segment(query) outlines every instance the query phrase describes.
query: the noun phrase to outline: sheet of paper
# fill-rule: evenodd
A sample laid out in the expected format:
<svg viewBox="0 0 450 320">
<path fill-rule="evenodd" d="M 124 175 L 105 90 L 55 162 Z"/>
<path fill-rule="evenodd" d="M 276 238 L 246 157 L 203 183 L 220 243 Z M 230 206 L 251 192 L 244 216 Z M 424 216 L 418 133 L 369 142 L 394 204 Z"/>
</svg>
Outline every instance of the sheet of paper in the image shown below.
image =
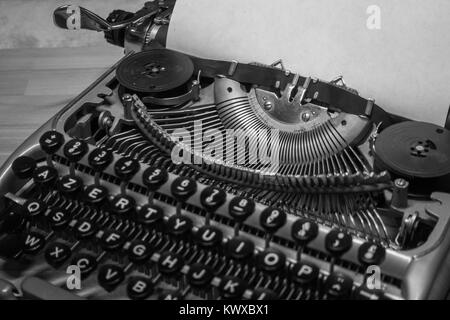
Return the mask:
<svg viewBox="0 0 450 320">
<path fill-rule="evenodd" d="M 281 58 L 286 68 L 302 75 L 316 77 L 328 81 L 339 75 L 343 75 L 347 85 L 358 90 L 361 96 L 374 98 L 378 104 L 388 111 L 414 119 L 443 125 L 450 103 L 450 0 L 424 1 L 420 0 L 246 0 L 178 0 L 169 27 L 167 47 L 201 57 L 214 59 L 237 60 L 241 62 L 259 62 L 269 64 Z"/>
</svg>

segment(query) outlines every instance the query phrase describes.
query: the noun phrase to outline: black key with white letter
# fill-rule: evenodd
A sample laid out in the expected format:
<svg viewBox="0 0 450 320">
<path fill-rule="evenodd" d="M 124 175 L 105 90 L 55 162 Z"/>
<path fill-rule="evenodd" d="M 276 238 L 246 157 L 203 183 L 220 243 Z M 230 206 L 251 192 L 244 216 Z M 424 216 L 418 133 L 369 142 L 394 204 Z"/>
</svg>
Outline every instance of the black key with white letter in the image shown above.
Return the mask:
<svg viewBox="0 0 450 320">
<path fill-rule="evenodd" d="M 128 256 L 130 260 L 134 263 L 139 264 L 147 262 L 151 255 L 152 255 L 153 251 L 149 244 L 149 243 L 146 242 L 142 240 L 136 240 L 134 241 L 133 241 L 128 249 Z"/>
<path fill-rule="evenodd" d="M 168 232 L 176 236 L 182 237 L 183 236 L 189 236 L 191 232 L 193 223 L 191 219 L 183 215 L 173 215 L 168 219 L 167 224 L 167 226 Z"/>
<path fill-rule="evenodd" d="M 45 251 L 45 258 L 48 264 L 56 268 L 57 268 L 63 264 L 67 259 L 69 259 L 72 253 L 70 247 L 65 244 L 57 242 L 53 243 L 52 243 L 48 246 L 47 247 Z"/>
<path fill-rule="evenodd" d="M 225 299 L 235 300 L 241 298 L 247 286 L 245 282 L 239 278 L 235 277 L 231 277 L 227 276 L 227 277 L 222 278 L 219 285 L 219 290 L 221 294 L 221 296 Z"/>
<path fill-rule="evenodd" d="M 220 245 L 222 241 L 223 235 L 221 230 L 215 227 L 209 226 L 203 226 L 197 230 L 196 237 L 197 240 L 199 244 L 203 247 L 214 247 Z"/>
<path fill-rule="evenodd" d="M 314 285 L 317 281 L 319 276 L 319 268 L 316 266 L 311 264 L 305 263 L 296 263 L 292 268 L 291 272 L 292 280 L 297 283 L 304 286 Z"/>
<path fill-rule="evenodd" d="M 97 278 L 100 285 L 107 291 L 111 291 L 115 289 L 125 278 L 125 274 L 123 270 L 120 266 L 113 264 L 107 264 L 100 267 Z"/>
<path fill-rule="evenodd" d="M 55 207 L 51 209 L 50 213 L 47 218 L 52 229 L 56 231 L 58 231 L 64 229 L 68 224 L 71 219 L 71 218 L 68 211 L 62 208 L 57 208 Z"/>
<path fill-rule="evenodd" d="M 60 133 L 54 130 L 50 131 L 48 131 L 43 134 L 42 135 L 39 140 L 39 145 L 40 143 L 41 148 L 47 155 L 47 162 L 48 166 L 53 167 L 54 167 L 52 160 L 52 155 L 57 152 L 64 143 L 64 136 Z"/>
<path fill-rule="evenodd" d="M 64 144 L 64 136 L 60 133 L 56 131 L 48 131 L 43 134 L 42 135 L 39 140 L 39 143 L 41 147 L 44 152 L 50 155 L 53 154 L 58 151 L 60 147 Z"/>
<path fill-rule="evenodd" d="M 154 167 L 148 167 L 144 172 L 142 176 L 142 180 L 144 185 L 151 191 L 155 191 L 161 186 L 168 180 L 168 174 L 166 170 L 162 168 Z"/>
<path fill-rule="evenodd" d="M 380 265 L 384 259 L 385 255 L 385 248 L 380 245 L 376 244 L 372 242 L 365 242 L 359 247 L 358 252 L 358 259 L 361 264 L 366 267 L 370 265 Z"/>
<path fill-rule="evenodd" d="M 184 202 L 190 198 L 197 190 L 197 185 L 196 181 L 190 178 L 186 177 L 178 177 L 172 182 L 171 187 L 171 192 L 175 199 L 181 202 Z"/>
<path fill-rule="evenodd" d="M 88 146 L 87 143 L 81 140 L 75 139 L 73 139 L 68 141 L 65 145 L 63 149 L 63 152 L 65 156 L 70 162 L 75 163 L 79 161 L 83 156 L 87 154 L 88 150 Z"/>
<path fill-rule="evenodd" d="M 148 298 L 154 291 L 154 286 L 150 278 L 141 276 L 134 276 L 129 279 L 127 287 L 127 293 L 130 299 L 135 300 L 142 300 Z"/>
<path fill-rule="evenodd" d="M 326 235 L 325 240 L 325 246 L 328 252 L 337 257 L 342 255 L 350 249 L 352 245 L 352 237 L 347 233 L 343 231 L 337 229 L 333 229 Z"/>
<path fill-rule="evenodd" d="M 47 209 L 47 205 L 41 200 L 35 199 L 30 199 L 25 202 L 24 207 L 27 216 L 32 217 L 38 217 L 43 216 Z"/>
<path fill-rule="evenodd" d="M 67 175 L 62 177 L 58 180 L 58 189 L 63 193 L 67 195 L 73 195 L 78 194 L 78 192 L 82 189 L 83 185 L 83 183 L 82 179 L 76 176 L 71 175 Z"/>
<path fill-rule="evenodd" d="M 90 165 L 95 171 L 100 172 L 110 165 L 113 160 L 113 153 L 105 148 L 97 148 L 93 150 L 92 150 L 89 155 L 88 157 L 88 161 Z"/>
<path fill-rule="evenodd" d="M 103 249 L 107 251 L 112 251 L 120 249 L 125 241 L 125 236 L 121 233 L 117 231 L 110 230 L 106 230 L 108 231 L 105 231 L 101 238 L 100 242 Z"/>
<path fill-rule="evenodd" d="M 86 187 L 84 191 L 84 195 L 83 199 L 90 204 L 95 205 L 101 205 L 107 197 L 108 195 L 108 190 L 104 187 L 100 185 L 93 184 Z"/>
<path fill-rule="evenodd" d="M 351 292 L 353 284 L 352 279 L 345 275 L 340 273 L 332 273 L 327 279 L 325 283 L 325 290 L 326 298 L 331 300 L 346 299 L 350 297 Z"/>
<path fill-rule="evenodd" d="M 75 236 L 80 240 L 86 240 L 92 238 L 95 234 L 97 230 L 97 229 L 93 222 L 86 219 L 81 219 L 75 224 L 74 228 Z"/>
<path fill-rule="evenodd" d="M 179 272 L 184 264 L 182 258 L 178 255 L 174 253 L 168 252 L 164 252 L 163 255 L 162 253 L 158 262 L 159 271 L 163 274 L 170 276 L 172 276 Z"/>
<path fill-rule="evenodd" d="M 274 233 L 283 226 L 286 222 L 287 216 L 286 218 L 286 213 L 285 213 L 280 209 L 272 207 L 267 207 L 269 208 L 264 209 L 261 214 L 260 217 L 260 223 L 263 228 L 268 232 L 270 233 Z"/>
<path fill-rule="evenodd" d="M 239 236 L 238 237 L 234 237 L 227 242 L 227 251 L 229 256 L 237 260 L 243 260 L 250 259 L 253 255 L 255 247 L 254 243 L 250 240 Z"/>
<path fill-rule="evenodd" d="M 161 224 L 163 221 L 164 216 L 163 209 L 160 207 L 156 205 L 152 204 L 147 204 L 143 206 L 137 211 L 136 218 L 137 221 L 148 226 L 155 226 Z"/>
<path fill-rule="evenodd" d="M 207 266 L 199 263 L 194 263 L 196 264 L 191 265 L 189 269 L 189 271 L 187 275 L 187 280 L 192 287 L 202 288 L 209 285 L 214 276 L 214 274 L 210 267 Z"/>
<path fill-rule="evenodd" d="M 134 211 L 135 205 L 135 201 L 131 196 L 124 194 L 119 194 L 112 199 L 110 203 L 111 210 L 115 213 L 119 215 L 126 215 L 130 214 Z"/>
<path fill-rule="evenodd" d="M 272 273 L 279 272 L 283 270 L 286 264 L 286 256 L 281 252 L 272 248 L 268 248 L 259 254 L 257 262 L 258 267 L 267 272 Z"/>
<path fill-rule="evenodd" d="M 134 175 L 139 171 L 140 165 L 138 161 L 130 157 L 122 157 L 115 163 L 114 168 L 115 173 L 118 177 L 118 178 L 122 180 L 127 181 L 131 180 Z"/>
<path fill-rule="evenodd" d="M 302 246 L 306 246 L 310 242 L 316 238 L 318 234 L 318 225 L 314 222 L 307 219 L 298 219 L 292 224 L 291 231 L 291 235 L 294 241 L 295 241 Z"/>
<path fill-rule="evenodd" d="M 26 253 L 31 254 L 36 254 L 45 244 L 45 237 L 39 233 L 35 232 L 30 232 L 25 235 L 23 247 L 23 251 Z"/>
<path fill-rule="evenodd" d="M 217 187 L 211 186 L 209 186 L 202 191 L 200 197 L 200 201 L 203 207 L 208 211 L 213 212 L 217 210 L 217 208 L 218 208 L 224 204 L 226 200 L 226 195 L 225 191 Z"/>
<path fill-rule="evenodd" d="M 90 254 L 84 253 L 82 253 L 77 255 L 71 260 L 71 264 L 79 267 L 82 279 L 85 279 L 91 273 L 95 270 L 97 266 L 97 262 L 96 257 Z"/>
<path fill-rule="evenodd" d="M 253 214 L 255 207 L 255 205 L 254 200 L 239 196 L 235 196 L 230 202 L 229 207 L 229 213 L 232 218 L 236 221 L 240 223 L 243 223 L 249 216 Z"/>
<path fill-rule="evenodd" d="M 58 173 L 56 169 L 53 167 L 44 165 L 36 168 L 33 173 L 33 179 L 35 183 L 41 187 L 48 188 L 52 186 L 56 181 L 58 177 Z"/>
</svg>

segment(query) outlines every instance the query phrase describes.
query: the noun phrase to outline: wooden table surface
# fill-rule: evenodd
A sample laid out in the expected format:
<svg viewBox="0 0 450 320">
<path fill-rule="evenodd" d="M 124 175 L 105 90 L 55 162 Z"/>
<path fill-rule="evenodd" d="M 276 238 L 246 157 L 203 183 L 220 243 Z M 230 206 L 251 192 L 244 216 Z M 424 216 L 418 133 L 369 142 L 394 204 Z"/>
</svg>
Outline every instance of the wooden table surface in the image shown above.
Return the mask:
<svg viewBox="0 0 450 320">
<path fill-rule="evenodd" d="M 0 50 L 0 164 L 30 135 L 68 102 L 88 86 L 108 68 L 123 56 L 123 48 L 106 45 L 102 47 L 62 48 L 42 48 L 22 49 Z"/>
</svg>

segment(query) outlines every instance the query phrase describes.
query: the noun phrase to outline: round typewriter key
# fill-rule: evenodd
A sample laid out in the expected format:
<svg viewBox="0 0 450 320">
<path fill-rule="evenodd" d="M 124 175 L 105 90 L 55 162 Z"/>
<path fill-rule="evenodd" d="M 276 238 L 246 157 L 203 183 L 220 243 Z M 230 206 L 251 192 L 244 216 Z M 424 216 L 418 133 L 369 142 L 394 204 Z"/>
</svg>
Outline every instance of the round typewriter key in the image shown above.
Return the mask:
<svg viewBox="0 0 450 320">
<path fill-rule="evenodd" d="M 42 150 L 48 154 L 54 154 L 64 143 L 64 136 L 60 133 L 56 131 L 47 131 L 40 137 L 39 141 L 40 147 L 41 145 Z"/>
<path fill-rule="evenodd" d="M 71 218 L 70 218 L 69 214 L 65 209 L 61 208 L 52 208 L 50 213 L 48 216 L 49 223 L 53 230 L 61 230 L 65 228 L 68 224 Z"/>
<path fill-rule="evenodd" d="M 43 201 L 35 199 L 30 199 L 25 202 L 24 206 L 26 214 L 31 217 L 36 217 L 41 216 L 46 212 L 47 208 L 47 206 Z"/>
<path fill-rule="evenodd" d="M 282 211 L 280 209 L 271 207 L 267 207 L 267 208 L 263 210 L 260 216 L 260 223 L 263 228 L 268 232 L 270 233 L 274 233 L 283 226 L 286 222 L 286 214 Z"/>
<path fill-rule="evenodd" d="M 253 291 L 250 299 L 253 300 L 275 300 L 279 299 L 276 293 L 271 290 L 262 288 L 257 288 L 254 290 Z"/>
<path fill-rule="evenodd" d="M 164 215 L 163 210 L 162 208 L 156 205 L 150 204 L 146 204 L 139 209 L 137 213 L 137 221 L 148 226 L 156 225 L 157 224 L 163 222 Z"/>
<path fill-rule="evenodd" d="M 298 219 L 292 224 L 291 233 L 292 238 L 300 245 L 306 245 L 317 237 L 318 233 L 318 226 L 315 222 L 305 219 Z"/>
<path fill-rule="evenodd" d="M 339 273 L 332 273 L 327 279 L 325 283 L 325 293 L 328 299 L 346 299 L 350 296 L 353 284 L 353 281 L 347 276 L 343 274 Z"/>
<path fill-rule="evenodd" d="M 39 167 L 34 170 L 33 175 L 33 179 L 35 183 L 42 186 L 47 187 L 51 185 L 56 181 L 58 177 L 58 173 L 56 169 L 52 167 L 44 165 Z"/>
<path fill-rule="evenodd" d="M 108 195 L 108 191 L 105 187 L 98 185 L 93 184 L 95 185 L 90 185 L 85 188 L 84 193 L 84 200 L 89 203 L 95 205 L 102 203 L 106 198 Z"/>
<path fill-rule="evenodd" d="M 134 276 L 129 279 L 127 287 L 127 293 L 129 298 L 133 300 L 142 300 L 148 298 L 154 291 L 154 286 L 150 278 L 141 276 Z"/>
<path fill-rule="evenodd" d="M 319 275 L 319 268 L 316 266 L 311 264 L 305 263 L 296 263 L 292 268 L 291 272 L 293 281 L 301 285 L 312 285 L 316 283 L 318 279 Z"/>
<path fill-rule="evenodd" d="M 63 152 L 66 158 L 71 162 L 77 162 L 83 158 L 83 156 L 87 154 L 88 150 L 88 146 L 86 142 L 80 140 L 74 139 L 68 141 L 65 145 L 63 149 Z"/>
<path fill-rule="evenodd" d="M 201 193 L 200 197 L 200 201 L 203 207 L 207 210 L 213 212 L 218 208 L 224 204 L 226 200 L 226 195 L 225 191 L 219 188 L 210 186 L 210 187 L 205 188 Z"/>
<path fill-rule="evenodd" d="M 84 240 L 91 238 L 94 236 L 97 230 L 95 226 L 91 221 L 85 219 L 82 219 L 78 220 L 74 227 L 74 232 L 77 239 Z"/>
<path fill-rule="evenodd" d="M 37 253 L 40 249 L 42 249 L 45 244 L 45 237 L 42 235 L 36 232 L 31 232 L 26 234 L 24 238 L 23 249 L 24 252 L 29 254 L 33 254 Z"/>
<path fill-rule="evenodd" d="M 219 290 L 221 294 L 221 296 L 225 299 L 232 299 L 230 300 L 240 299 L 242 296 L 247 287 L 244 281 L 239 278 L 226 276 L 226 277 L 222 278 L 222 279 L 219 284 Z"/>
<path fill-rule="evenodd" d="M 168 174 L 166 170 L 161 168 L 152 167 L 148 167 L 144 172 L 142 176 L 142 180 L 144 185 L 151 191 L 155 191 L 161 186 L 168 180 Z"/>
<path fill-rule="evenodd" d="M 351 249 L 352 243 L 352 237 L 347 233 L 337 229 L 333 229 L 326 235 L 325 240 L 325 247 L 327 251 L 336 256 L 339 256 Z"/>
<path fill-rule="evenodd" d="M 65 244 L 56 242 L 52 243 L 48 246 L 47 247 L 45 251 L 45 258 L 48 264 L 56 268 L 60 266 L 62 264 L 70 257 L 72 253 L 70 247 Z"/>
<path fill-rule="evenodd" d="M 255 204 L 253 200 L 239 196 L 233 198 L 230 202 L 229 207 L 229 212 L 230 216 L 234 218 L 235 221 L 239 222 L 243 222 L 252 214 L 253 214 L 255 208 Z"/>
<path fill-rule="evenodd" d="M 214 276 L 214 274 L 211 269 L 211 268 L 205 265 L 198 263 L 196 263 L 190 266 L 189 271 L 187 275 L 187 280 L 189 284 L 195 287 L 204 287 L 210 284 Z"/>
<path fill-rule="evenodd" d="M 159 269 L 160 272 L 166 275 L 173 275 L 178 272 L 180 271 L 184 264 L 182 258 L 178 255 L 174 253 L 170 252 L 164 252 L 160 257 L 158 261 L 158 265 Z"/>
<path fill-rule="evenodd" d="M 97 279 L 100 285 L 107 291 L 111 291 L 115 289 L 125 278 L 125 274 L 123 270 L 120 266 L 112 264 L 107 264 L 100 267 L 98 274 Z"/>
<path fill-rule="evenodd" d="M 19 205 L 14 203 L 4 212 L 2 213 L 0 221 L 0 233 L 13 233 L 19 231 L 24 226 L 25 222 L 25 218 L 24 211 L 23 207 Z"/>
<path fill-rule="evenodd" d="M 286 264 L 286 256 L 282 253 L 280 251 L 273 249 L 269 248 L 259 254 L 258 256 L 258 260 L 257 261 L 258 267 L 267 272 L 268 272 L 272 273 L 281 271 L 285 266 Z"/>
<path fill-rule="evenodd" d="M 130 260 L 131 261 L 138 264 L 140 263 L 144 263 L 149 259 L 153 252 L 152 247 L 151 249 L 150 244 L 142 240 L 136 240 L 134 241 L 133 241 L 128 249 L 128 256 Z"/>
<path fill-rule="evenodd" d="M 71 264 L 79 267 L 82 279 L 85 279 L 89 274 L 95 270 L 97 266 L 97 262 L 96 257 L 90 254 L 82 253 L 77 255 L 71 260 Z"/>
<path fill-rule="evenodd" d="M 36 167 L 36 161 L 30 157 L 24 156 L 20 156 L 13 161 L 12 166 L 13 173 L 19 178 L 23 179 L 31 177 Z"/>
<path fill-rule="evenodd" d="M 174 235 L 179 236 L 187 235 L 191 232 L 192 226 L 193 224 L 191 219 L 183 215 L 173 215 L 168 219 L 167 224 L 167 226 L 168 232 Z"/>
<path fill-rule="evenodd" d="M 373 265 L 380 265 L 382 262 L 385 256 L 385 248 L 381 246 L 371 242 L 365 242 L 359 247 L 358 254 L 358 259 L 361 264 L 366 266 Z"/>
<path fill-rule="evenodd" d="M 195 193 L 197 189 L 197 185 L 195 181 L 193 179 L 185 177 L 178 177 L 172 182 L 171 187 L 171 192 L 172 194 L 178 201 L 183 202 L 185 201 Z"/>
<path fill-rule="evenodd" d="M 138 161 L 130 157 L 124 157 L 122 158 L 121 158 L 115 163 L 114 168 L 116 175 L 122 180 L 128 181 L 139 171 L 140 165 Z"/>
<path fill-rule="evenodd" d="M 127 214 L 133 211 L 135 206 L 135 201 L 132 197 L 125 194 L 119 194 L 112 199 L 110 203 L 111 209 L 114 213 L 118 214 L 123 215 Z"/>
<path fill-rule="evenodd" d="M 61 177 L 58 181 L 58 187 L 61 192 L 66 194 L 69 195 L 74 194 L 78 192 L 82 189 L 83 185 L 83 181 L 79 177 L 68 175 Z"/>
<path fill-rule="evenodd" d="M 100 243 L 102 248 L 107 251 L 112 251 L 121 249 L 125 241 L 125 236 L 121 233 L 116 231 L 108 230 L 106 231 L 105 231 L 101 238 Z"/>
<path fill-rule="evenodd" d="M 255 247 L 253 242 L 250 240 L 238 236 L 231 239 L 227 242 L 227 251 L 230 257 L 231 257 L 237 260 L 242 260 L 249 259 L 253 255 Z"/>
<path fill-rule="evenodd" d="M 92 150 L 89 155 L 88 157 L 88 161 L 91 167 L 96 171 L 102 171 L 108 167 L 111 163 L 113 160 L 113 156 L 112 152 L 104 148 L 97 148 L 93 150 Z"/>
<path fill-rule="evenodd" d="M 199 228 L 196 234 L 196 238 L 199 243 L 202 247 L 211 247 L 218 246 L 221 244 L 223 235 L 221 230 L 215 227 L 211 226 L 201 226 L 203 227 Z"/>
</svg>

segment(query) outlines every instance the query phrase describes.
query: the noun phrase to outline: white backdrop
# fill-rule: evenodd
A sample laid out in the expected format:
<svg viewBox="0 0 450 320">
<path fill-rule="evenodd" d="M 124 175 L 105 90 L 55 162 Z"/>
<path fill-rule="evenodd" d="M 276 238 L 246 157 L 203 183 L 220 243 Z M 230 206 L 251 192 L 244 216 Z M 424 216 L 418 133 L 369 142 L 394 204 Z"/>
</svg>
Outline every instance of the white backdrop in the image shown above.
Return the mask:
<svg viewBox="0 0 450 320">
<path fill-rule="evenodd" d="M 407 117 L 443 125 L 450 101 L 450 1 L 445 0 L 272 0 L 178 0 L 169 28 L 168 47 L 199 56 L 220 59 L 235 59 L 242 62 L 256 61 L 269 64 L 281 57 L 288 69 L 306 76 L 310 75 L 329 81 L 337 75 L 343 75 L 348 85 L 357 89 L 362 96 L 375 98 L 377 103 L 389 111 L 401 114 Z M 380 29 L 368 29 L 367 20 L 374 15 L 366 13 L 370 5 L 376 5 L 380 10 Z"/>
</svg>

